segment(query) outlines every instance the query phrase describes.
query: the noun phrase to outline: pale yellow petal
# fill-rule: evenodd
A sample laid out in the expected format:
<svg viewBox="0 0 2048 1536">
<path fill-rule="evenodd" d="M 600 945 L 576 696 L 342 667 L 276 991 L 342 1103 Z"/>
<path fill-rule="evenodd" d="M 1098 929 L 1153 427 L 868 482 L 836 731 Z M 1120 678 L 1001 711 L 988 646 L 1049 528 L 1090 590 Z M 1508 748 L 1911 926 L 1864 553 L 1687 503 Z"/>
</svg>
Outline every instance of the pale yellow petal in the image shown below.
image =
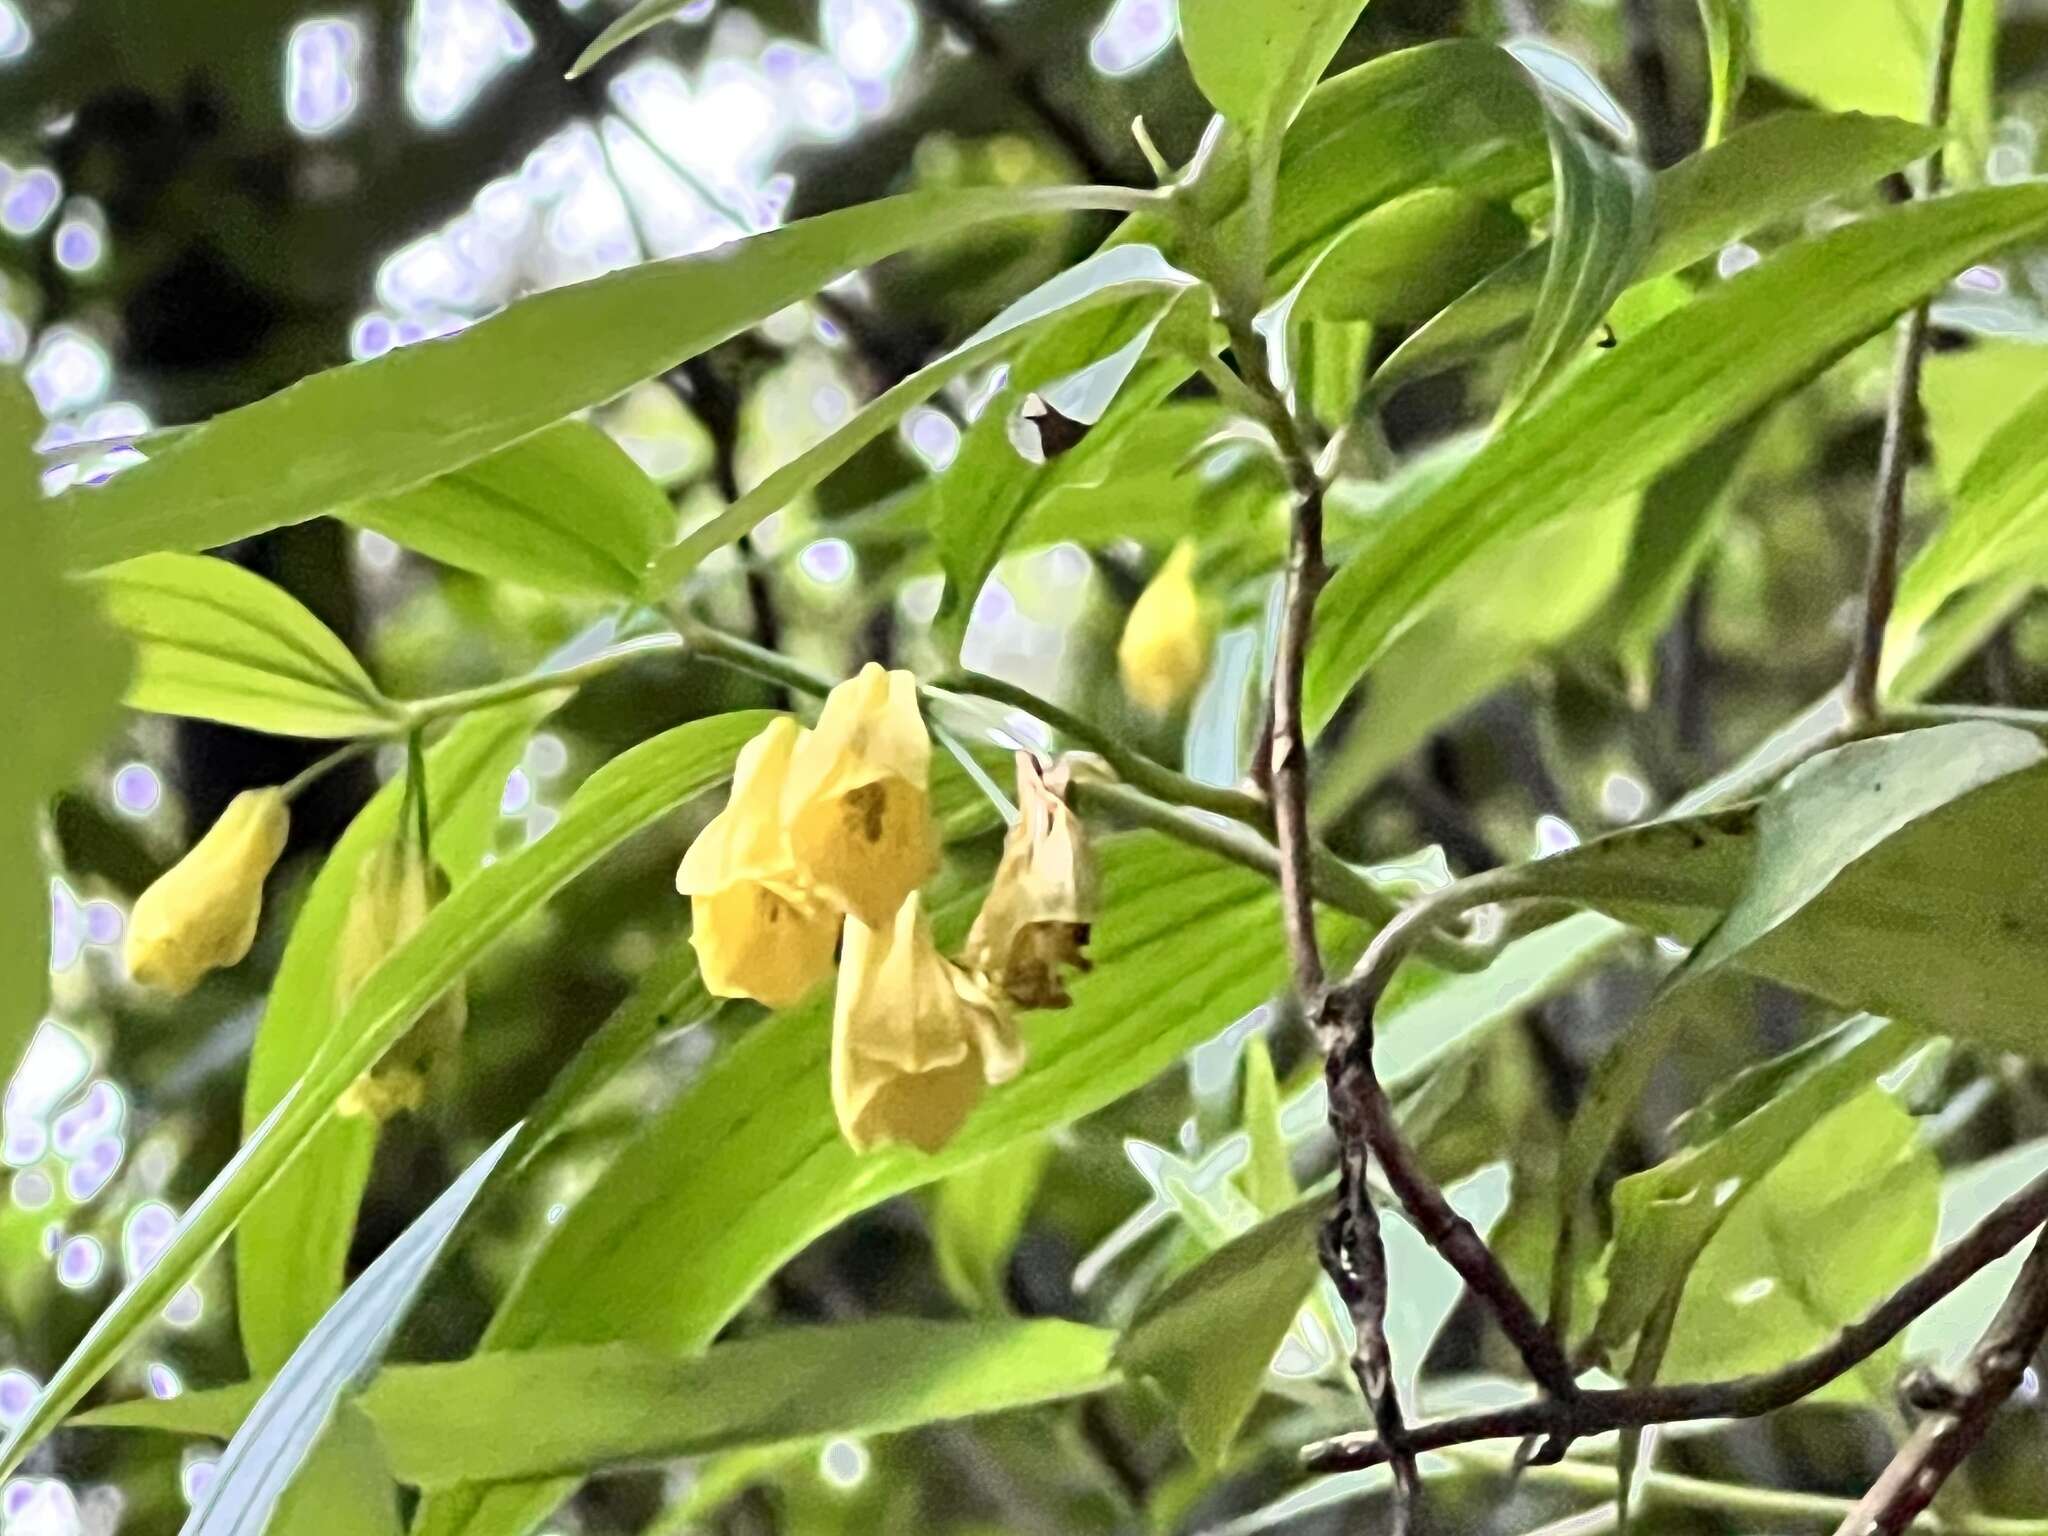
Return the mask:
<svg viewBox="0 0 2048 1536">
<path fill-rule="evenodd" d="M 937 870 L 939 847 L 928 796 L 930 742 L 917 706 L 915 681 L 910 674 L 869 664 L 860 674 L 831 691 L 816 727 L 797 747 L 791 759 L 782 803 L 789 844 L 802 878 L 871 927 L 889 922 L 905 898 Z"/>
<path fill-rule="evenodd" d="M 714 997 L 750 997 L 777 1009 L 800 1001 L 831 973 L 840 920 L 838 914 L 789 890 L 758 882 L 742 881 L 715 891 L 692 895 L 692 941 L 706 988 Z"/>
<path fill-rule="evenodd" d="M 136 982 L 177 996 L 187 993 L 211 970 L 233 965 L 247 955 L 259 924 L 263 883 L 282 852 L 289 834 L 289 810 L 280 789 L 270 788 L 240 793 L 188 854 L 140 895 L 130 913 L 125 950 L 129 972 Z"/>
<path fill-rule="evenodd" d="M 1194 577 L 1195 547 L 1187 540 L 1177 546 L 1132 607 L 1118 648 L 1119 669 L 1127 691 L 1142 707 L 1155 714 L 1167 714 L 1191 697 L 1208 671 L 1211 638 Z"/>
<path fill-rule="evenodd" d="M 677 890 L 686 895 L 707 894 L 745 879 L 794 882 L 795 870 L 782 815 L 782 799 L 791 761 L 805 734 L 794 720 L 785 716 L 774 720 L 742 748 L 738 756 L 727 805 L 700 833 L 684 856 L 677 873 Z"/>
</svg>

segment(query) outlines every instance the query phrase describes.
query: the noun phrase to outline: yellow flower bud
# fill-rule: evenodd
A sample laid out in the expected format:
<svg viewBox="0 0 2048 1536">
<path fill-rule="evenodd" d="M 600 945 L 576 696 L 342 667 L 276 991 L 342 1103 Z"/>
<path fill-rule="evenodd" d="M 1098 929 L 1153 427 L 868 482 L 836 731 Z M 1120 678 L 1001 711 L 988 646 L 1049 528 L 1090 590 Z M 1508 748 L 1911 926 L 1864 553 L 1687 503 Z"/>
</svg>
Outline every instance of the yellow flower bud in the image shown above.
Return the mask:
<svg viewBox="0 0 2048 1536">
<path fill-rule="evenodd" d="M 871 927 L 887 924 L 909 894 L 933 874 L 938 864 L 938 842 L 928 799 L 930 740 L 918 709 L 915 681 L 908 671 L 889 671 L 871 662 L 856 676 L 831 690 L 816 726 L 800 743 L 791 761 L 781 806 L 799 866 L 822 893 Z"/>
<path fill-rule="evenodd" d="M 1209 664 L 1211 641 L 1208 623 L 1194 580 L 1195 548 L 1191 541 L 1180 542 L 1133 605 L 1118 647 L 1119 668 L 1126 690 L 1144 709 L 1156 715 L 1165 715 L 1186 701 L 1202 682 Z"/>
<path fill-rule="evenodd" d="M 178 997 L 187 994 L 207 972 L 236 964 L 249 952 L 259 922 L 263 883 L 284 849 L 289 830 L 289 810 L 280 789 L 268 788 L 240 793 L 188 854 L 141 894 L 130 913 L 125 954 L 130 975 L 139 983 Z"/>
<path fill-rule="evenodd" d="M 1025 1053 L 1005 1006 L 968 973 L 938 954 L 919 896 L 913 893 L 887 925 L 873 929 L 852 916 L 848 920 L 834 1015 L 832 1047 L 832 1098 L 843 1136 L 859 1152 L 887 1142 L 908 1143 L 929 1153 L 938 1150 L 955 1134 L 980 1097 L 984 1085 L 1005 1082 L 1021 1069 Z"/>
<path fill-rule="evenodd" d="M 831 971 L 840 917 L 808 889 L 791 851 L 782 811 L 784 789 L 802 734 L 795 721 L 784 717 L 773 722 L 740 751 L 728 804 L 700 834 L 685 855 L 677 875 L 677 890 L 691 897 L 694 945 L 707 991 L 722 997 L 752 997 L 774 1008 L 796 1003 Z"/>
<path fill-rule="evenodd" d="M 1009 832 L 990 891 L 969 934 L 963 958 L 1021 1008 L 1055 1008 L 1070 1005 L 1061 967 L 1090 968 L 1083 951 L 1098 907 L 1096 872 L 1085 828 L 1062 798 L 1067 776 L 1064 762 L 1046 775 L 1031 752 L 1017 753 L 1018 821 Z"/>
<path fill-rule="evenodd" d="M 381 962 L 416 933 L 449 890 L 446 876 L 416 843 L 402 835 L 374 849 L 360 864 L 337 950 L 335 983 L 337 1011 L 345 1011 L 360 987 Z M 402 1111 L 417 1111 L 452 1087 L 466 1015 L 466 992 L 460 980 L 420 1016 L 402 1038 L 346 1090 L 337 1104 L 337 1113 L 387 1119 Z"/>
</svg>

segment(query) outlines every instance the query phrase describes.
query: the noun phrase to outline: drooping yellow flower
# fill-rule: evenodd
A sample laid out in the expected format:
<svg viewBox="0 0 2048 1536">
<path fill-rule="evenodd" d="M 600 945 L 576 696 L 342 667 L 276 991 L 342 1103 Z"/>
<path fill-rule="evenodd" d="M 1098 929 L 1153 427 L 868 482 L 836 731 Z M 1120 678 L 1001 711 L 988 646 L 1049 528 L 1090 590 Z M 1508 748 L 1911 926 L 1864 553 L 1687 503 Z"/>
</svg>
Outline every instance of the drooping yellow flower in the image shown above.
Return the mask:
<svg viewBox="0 0 2048 1536">
<path fill-rule="evenodd" d="M 1187 700 L 1201 683 L 1209 665 L 1211 642 L 1208 623 L 1194 579 L 1195 547 L 1189 540 L 1179 543 L 1132 606 L 1118 648 L 1119 668 L 1126 691 L 1146 710 L 1156 715 L 1165 715 Z"/>
<path fill-rule="evenodd" d="M 930 740 L 918 708 L 913 675 L 870 663 L 856 676 L 831 690 L 817 724 L 794 752 L 782 801 L 791 846 L 801 869 L 818 890 L 872 928 L 889 922 L 908 895 L 936 871 L 939 845 L 928 798 Z"/>
<path fill-rule="evenodd" d="M 207 972 L 236 964 L 249 953 L 259 921 L 264 881 L 284 849 L 289 830 L 289 810 L 281 790 L 275 787 L 241 792 L 199 842 L 137 899 L 130 916 L 125 949 L 129 972 L 137 982 L 178 997 L 188 993 Z"/>
<path fill-rule="evenodd" d="M 791 718 L 778 718 L 744 747 L 738 757 L 729 802 L 692 843 L 678 870 L 677 889 L 692 898 L 692 942 L 708 992 L 719 997 L 750 997 L 776 1008 L 795 1003 L 831 972 L 840 916 L 808 888 L 791 851 L 782 808 L 786 782 L 803 733 Z"/>
<path fill-rule="evenodd" d="M 886 926 L 871 928 L 856 917 L 848 918 L 833 1024 L 831 1084 L 834 1107 L 843 1136 L 859 1152 L 887 1142 L 906 1143 L 932 1153 L 956 1133 L 987 1085 L 1007 1081 L 1021 1068 L 1025 1052 L 1005 1006 L 967 972 L 938 954 L 920 898 L 913 892 Z"/>
<path fill-rule="evenodd" d="M 1062 967 L 1090 968 L 1084 950 L 1098 906 L 1096 872 L 1085 828 L 1062 798 L 1068 778 L 1064 762 L 1049 774 L 1042 772 L 1033 753 L 1017 753 L 1018 821 L 1009 831 L 992 885 L 968 937 L 963 958 L 1021 1008 L 1057 1008 L 1069 1005 Z"/>
<path fill-rule="evenodd" d="M 337 951 L 335 983 L 337 1011 L 343 1013 L 372 970 L 416 933 L 449 890 L 446 875 L 416 842 L 403 835 L 374 848 L 359 867 Z M 460 980 L 430 1006 L 372 1068 L 356 1080 L 337 1103 L 337 1113 L 387 1119 L 402 1111 L 417 1111 L 452 1087 L 466 1015 L 466 991 Z"/>
</svg>

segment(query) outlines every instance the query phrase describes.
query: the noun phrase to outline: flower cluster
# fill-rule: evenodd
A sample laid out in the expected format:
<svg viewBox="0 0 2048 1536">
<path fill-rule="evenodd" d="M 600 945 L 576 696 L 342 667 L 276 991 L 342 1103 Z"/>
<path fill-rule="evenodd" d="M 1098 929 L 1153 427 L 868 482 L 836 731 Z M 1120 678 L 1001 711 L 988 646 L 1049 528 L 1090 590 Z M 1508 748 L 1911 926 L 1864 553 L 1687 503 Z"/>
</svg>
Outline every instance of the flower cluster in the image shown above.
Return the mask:
<svg viewBox="0 0 2048 1536">
<path fill-rule="evenodd" d="M 937 869 L 939 843 L 929 801 L 930 744 L 911 674 L 871 665 L 831 692 L 813 730 L 781 717 L 741 750 L 728 803 L 690 846 L 677 873 L 677 889 L 692 899 L 693 945 L 709 992 L 788 1007 L 838 968 L 831 1060 L 832 1098 L 842 1133 L 858 1151 L 896 1141 L 934 1152 L 955 1134 L 987 1085 L 1004 1083 L 1022 1067 L 1024 1050 L 1011 1010 L 1066 1004 L 1061 965 L 1086 966 L 1081 953 L 1095 901 L 1083 831 L 1031 757 L 1019 755 L 1021 817 L 1007 840 L 997 876 L 959 962 L 940 954 L 918 889 Z"/>
</svg>

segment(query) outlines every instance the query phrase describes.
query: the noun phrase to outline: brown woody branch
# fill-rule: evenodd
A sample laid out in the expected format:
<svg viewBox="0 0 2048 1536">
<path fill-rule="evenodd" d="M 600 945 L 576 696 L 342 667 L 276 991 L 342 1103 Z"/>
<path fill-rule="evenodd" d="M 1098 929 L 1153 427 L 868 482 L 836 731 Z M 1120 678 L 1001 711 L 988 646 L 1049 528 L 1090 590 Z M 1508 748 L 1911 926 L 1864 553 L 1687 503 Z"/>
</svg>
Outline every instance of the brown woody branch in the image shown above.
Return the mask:
<svg viewBox="0 0 2048 1536">
<path fill-rule="evenodd" d="M 1796 1403 L 1861 1364 L 1969 1278 L 2010 1251 L 2048 1221 L 2048 1174 L 2041 1175 L 1994 1209 L 1971 1230 L 1859 1320 L 1843 1328 L 1828 1344 L 1778 1369 L 1715 1382 L 1580 1392 L 1570 1399 L 1544 1398 L 1504 1409 L 1409 1427 L 1403 1449 L 1419 1453 L 1490 1439 L 1548 1436 L 1557 1442 L 1610 1431 L 1675 1422 L 1759 1417 Z M 1388 1454 L 1375 1435 L 1349 1435 L 1322 1442 L 1304 1451 L 1305 1465 L 1321 1472 L 1356 1470 L 1384 1463 Z M 2048 1262 L 2037 1248 L 2015 1297 L 2029 1288 L 2048 1291 Z M 2016 1336 L 1995 1325 L 1985 1340 Z"/>
<path fill-rule="evenodd" d="M 2048 1236 L 2038 1241 L 1995 1319 L 1972 1352 L 1959 1379 L 1948 1386 L 1948 1403 L 1924 1420 L 1870 1490 L 1838 1527 L 1837 1536 L 1895 1536 L 1909 1527 L 1984 1437 L 1996 1412 L 2019 1385 L 2048 1328 Z"/>
</svg>

